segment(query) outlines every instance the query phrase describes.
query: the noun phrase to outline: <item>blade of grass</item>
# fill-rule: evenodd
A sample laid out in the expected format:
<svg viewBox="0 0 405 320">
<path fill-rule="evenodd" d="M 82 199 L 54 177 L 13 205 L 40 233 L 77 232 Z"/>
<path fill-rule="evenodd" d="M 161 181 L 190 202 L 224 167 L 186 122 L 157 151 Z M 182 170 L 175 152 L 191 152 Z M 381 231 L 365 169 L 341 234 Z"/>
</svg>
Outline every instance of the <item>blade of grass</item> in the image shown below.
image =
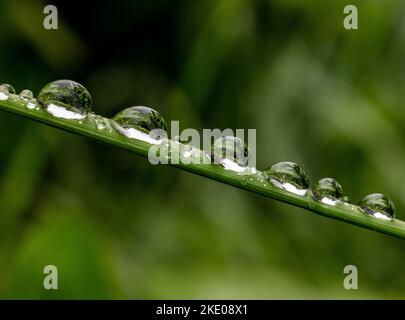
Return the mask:
<svg viewBox="0 0 405 320">
<path fill-rule="evenodd" d="M 220 166 L 212 164 L 182 164 L 172 165 L 172 166 L 230 185 L 262 195 L 286 203 L 303 208 L 320 215 L 355 225 L 389 235 L 399 238 L 405 239 L 405 222 L 397 219 L 389 221 L 375 218 L 356 210 L 349 206 L 330 206 L 315 200 L 309 197 L 304 197 L 293 194 L 275 187 L 270 184 L 264 185 L 259 180 L 251 179 L 242 179 L 241 176 L 234 172 L 225 170 Z M 150 145 L 142 141 L 134 139 L 129 139 L 118 133 L 114 130 L 97 130 L 94 121 L 84 120 L 80 123 L 79 121 L 62 119 L 54 117 L 42 109 L 36 110 L 29 109 L 25 107 L 25 103 L 20 100 L 11 98 L 7 100 L 0 100 L 0 109 L 35 120 L 40 122 L 105 144 L 114 146 L 140 156 L 147 157 Z"/>
</svg>

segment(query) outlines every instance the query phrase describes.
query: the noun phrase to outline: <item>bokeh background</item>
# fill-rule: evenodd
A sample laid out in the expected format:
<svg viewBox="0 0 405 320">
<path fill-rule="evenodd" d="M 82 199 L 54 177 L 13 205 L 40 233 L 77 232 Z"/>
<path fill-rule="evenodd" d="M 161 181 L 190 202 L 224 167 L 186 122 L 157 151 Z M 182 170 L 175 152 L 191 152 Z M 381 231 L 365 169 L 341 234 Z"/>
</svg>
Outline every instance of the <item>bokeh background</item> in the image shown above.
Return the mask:
<svg viewBox="0 0 405 320">
<path fill-rule="evenodd" d="M 124 107 L 143 105 L 155 107 L 167 120 L 179 120 L 182 128 L 257 128 L 257 163 L 261 169 L 277 161 L 290 160 L 301 164 L 313 182 L 325 176 L 337 178 L 352 201 L 358 201 L 367 193 L 380 192 L 389 195 L 396 204 L 398 217 L 405 220 L 405 65 L 405 1 L 395 0 L 332 1 L 316 0 L 212 0 L 186 1 L 164 0 L 142 1 L 52 1 L 59 8 L 59 31 L 47 31 L 43 27 L 45 1 L 0 0 L 0 82 L 10 83 L 19 91 L 28 87 L 37 94 L 43 85 L 57 79 L 72 79 L 85 85 L 92 94 L 96 113 L 110 117 Z M 1 111 L 0 116 L 0 298 L 89 298 L 100 299 L 239 298 L 243 299 L 296 298 L 403 298 L 405 293 L 404 241 L 312 214 L 306 211 L 166 166 L 153 166 L 145 159 Z M 356 4 L 359 11 L 359 31 L 348 31 L 343 28 L 343 7 L 348 4 Z M 43 267 L 49 264 L 57 265 L 59 273 L 59 290 L 49 291 L 43 289 Z M 359 273 L 359 290 L 345 290 L 343 268 L 350 264 L 356 265 Z"/>
</svg>

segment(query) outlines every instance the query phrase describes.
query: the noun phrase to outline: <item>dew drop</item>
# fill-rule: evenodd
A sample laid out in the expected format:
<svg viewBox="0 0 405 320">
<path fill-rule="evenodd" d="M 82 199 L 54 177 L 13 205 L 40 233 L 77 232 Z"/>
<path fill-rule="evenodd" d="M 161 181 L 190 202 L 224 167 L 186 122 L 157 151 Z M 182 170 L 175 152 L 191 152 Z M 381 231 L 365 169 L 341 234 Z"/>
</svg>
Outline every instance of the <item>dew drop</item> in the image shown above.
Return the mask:
<svg viewBox="0 0 405 320">
<path fill-rule="evenodd" d="M 247 168 L 249 157 L 249 150 L 245 143 L 239 138 L 232 136 L 224 136 L 215 140 L 212 149 L 212 153 L 215 163 L 219 164 L 227 170 L 229 170 L 241 173 L 245 173 Z"/>
<path fill-rule="evenodd" d="M 190 145 L 184 145 L 183 150 L 183 157 L 186 158 L 190 158 L 193 154 L 194 148 Z"/>
<path fill-rule="evenodd" d="M 243 175 L 241 175 L 241 183 L 243 184 L 247 182 L 258 185 L 261 185 L 262 187 L 266 187 L 268 186 L 268 182 L 266 177 L 263 173 L 263 172 L 258 171 L 254 168 L 249 168 L 245 171 L 247 172 Z"/>
<path fill-rule="evenodd" d="M 97 115 L 92 112 L 90 114 L 89 112 L 89 117 L 94 123 L 97 130 L 107 130 L 110 132 L 112 131 L 112 127 L 109 119 L 99 115 Z"/>
<path fill-rule="evenodd" d="M 268 181 L 266 175 L 262 172 L 257 172 L 255 176 L 256 180 L 261 184 L 262 184 L 263 187 L 267 187 L 268 185 Z"/>
<path fill-rule="evenodd" d="M 108 128 L 109 128 L 109 119 L 103 117 L 99 115 L 92 114 L 92 118 L 95 124 L 97 130 L 104 130 Z"/>
<path fill-rule="evenodd" d="M 197 164 L 203 164 L 206 159 L 206 163 L 210 163 L 210 158 L 204 158 L 206 155 L 203 151 L 193 146 L 188 144 L 185 144 L 181 146 L 181 160 L 184 164 L 188 164 L 192 163 Z"/>
<path fill-rule="evenodd" d="M 0 85 L 0 100 L 6 100 L 8 99 L 10 94 L 15 94 L 15 90 L 11 85 L 7 84 L 4 84 Z"/>
<path fill-rule="evenodd" d="M 351 202 L 350 198 L 347 196 L 343 196 L 341 199 L 341 201 L 345 203 L 350 204 Z"/>
<path fill-rule="evenodd" d="M 264 170 L 265 175 L 270 182 L 277 187 L 295 194 L 300 195 L 305 195 L 309 186 L 309 180 L 307 175 L 303 169 L 300 166 L 293 162 L 279 162 Z"/>
<path fill-rule="evenodd" d="M 88 115 L 92 108 L 92 99 L 89 93 L 85 87 L 78 83 L 70 80 L 57 80 L 46 85 L 40 92 L 37 97 L 38 101 L 44 108 L 48 112 L 54 116 L 59 118 L 70 119 L 83 119 Z"/>
<path fill-rule="evenodd" d="M 127 108 L 121 111 L 113 117 L 112 122 L 113 125 L 116 130 L 123 135 L 129 138 L 141 140 L 149 143 L 156 144 L 158 140 L 148 134 L 153 130 L 158 129 L 166 132 L 166 123 L 164 119 L 158 112 L 151 108 L 142 106 L 136 106 L 134 107 Z"/>
<path fill-rule="evenodd" d="M 33 99 L 33 95 L 32 91 L 25 89 L 26 90 L 22 90 L 19 95 L 23 100 L 28 101 L 32 99 Z"/>
<path fill-rule="evenodd" d="M 96 127 L 98 130 L 102 130 L 106 129 L 107 126 L 106 125 L 104 121 L 102 120 L 98 121 L 96 121 Z"/>
<path fill-rule="evenodd" d="M 27 108 L 33 110 L 37 108 L 38 108 L 38 104 L 36 99 L 34 98 L 33 98 L 29 100 L 26 105 Z"/>
<path fill-rule="evenodd" d="M 343 195 L 343 191 L 342 187 L 335 179 L 329 178 L 323 178 L 316 183 L 312 190 L 314 197 L 318 200 L 326 204 L 331 205 L 336 205 L 341 199 Z"/>
<path fill-rule="evenodd" d="M 395 218 L 395 207 L 392 201 L 386 196 L 378 193 L 374 193 L 366 196 L 359 202 L 359 206 L 361 207 L 363 211 L 370 215 L 374 216 L 374 217 L 386 220 L 391 220 Z"/>
</svg>

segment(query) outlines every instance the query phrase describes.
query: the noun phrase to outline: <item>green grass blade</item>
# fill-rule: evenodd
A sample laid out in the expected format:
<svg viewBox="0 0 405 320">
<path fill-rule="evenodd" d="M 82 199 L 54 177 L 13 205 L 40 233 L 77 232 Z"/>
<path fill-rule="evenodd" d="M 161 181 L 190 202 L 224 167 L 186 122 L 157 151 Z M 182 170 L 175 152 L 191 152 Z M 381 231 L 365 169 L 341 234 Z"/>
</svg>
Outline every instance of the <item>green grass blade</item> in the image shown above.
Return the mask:
<svg viewBox="0 0 405 320">
<path fill-rule="evenodd" d="M 217 165 L 211 164 L 180 164 L 172 166 L 230 185 L 262 195 L 286 203 L 303 208 L 320 215 L 362 227 L 399 238 L 405 239 L 405 222 L 397 219 L 391 220 L 384 220 L 375 218 L 357 210 L 353 207 L 340 205 L 336 206 L 332 206 L 324 204 L 309 197 L 303 197 L 285 191 L 268 184 L 264 187 L 263 183 L 255 179 L 242 179 L 240 175 L 231 171 L 228 171 Z M 86 137 L 104 144 L 114 146 L 140 156 L 147 157 L 150 144 L 141 141 L 127 138 L 113 130 L 100 130 L 96 129 L 95 123 L 88 118 L 80 123 L 79 121 L 62 119 L 52 116 L 42 109 L 36 110 L 32 110 L 25 107 L 25 103 L 12 97 L 7 100 L 0 100 L 0 109 L 29 118 L 54 127 L 59 128 L 78 135 Z"/>
</svg>

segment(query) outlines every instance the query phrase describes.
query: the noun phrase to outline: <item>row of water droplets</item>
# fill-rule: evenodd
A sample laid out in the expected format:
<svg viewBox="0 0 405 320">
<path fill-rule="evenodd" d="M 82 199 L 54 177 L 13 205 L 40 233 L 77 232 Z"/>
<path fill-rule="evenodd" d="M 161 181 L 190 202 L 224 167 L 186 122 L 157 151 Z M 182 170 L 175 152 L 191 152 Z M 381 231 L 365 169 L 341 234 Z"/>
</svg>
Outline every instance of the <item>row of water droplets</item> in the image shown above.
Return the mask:
<svg viewBox="0 0 405 320">
<path fill-rule="evenodd" d="M 38 107 L 37 102 L 33 95 L 32 91 L 26 89 L 21 91 L 19 95 L 17 97 L 25 102 L 26 107 L 30 109 L 34 109 Z M 7 100 L 14 97 L 16 92 L 12 86 L 8 84 L 4 84 L 0 85 L 0 100 Z"/>
<path fill-rule="evenodd" d="M 242 184 L 246 184 L 249 181 L 259 181 L 265 188 L 269 184 L 290 193 L 307 198 L 310 204 L 316 201 L 332 206 L 348 206 L 355 210 L 360 210 L 364 213 L 380 219 L 391 220 L 395 218 L 395 208 L 393 202 L 383 194 L 376 193 L 368 195 L 361 200 L 357 206 L 351 204 L 347 196 L 343 196 L 343 187 L 333 178 L 324 178 L 318 181 L 310 189 L 310 182 L 306 173 L 300 166 L 292 162 L 279 162 L 267 168 L 262 172 L 248 166 L 249 150 L 243 140 L 233 136 L 225 136 L 216 140 L 209 155 L 194 147 L 166 139 L 159 139 L 149 133 L 153 130 L 160 129 L 166 131 L 166 123 L 162 116 L 155 110 L 147 107 L 139 106 L 127 108 L 116 114 L 111 120 L 93 113 L 91 96 L 85 87 L 71 80 L 59 80 L 48 84 L 43 88 L 35 99 L 32 92 L 28 90 L 24 90 L 17 96 L 13 87 L 8 84 L 0 85 L 0 100 L 17 99 L 24 101 L 26 108 L 33 110 L 39 110 L 40 106 L 49 113 L 58 118 L 62 118 L 81 122 L 87 119 L 93 122 L 98 130 L 116 131 L 127 138 L 140 140 L 152 144 L 162 144 L 169 149 L 180 148 L 183 159 L 214 160 L 226 170 L 234 171 L 240 175 Z"/>
</svg>

